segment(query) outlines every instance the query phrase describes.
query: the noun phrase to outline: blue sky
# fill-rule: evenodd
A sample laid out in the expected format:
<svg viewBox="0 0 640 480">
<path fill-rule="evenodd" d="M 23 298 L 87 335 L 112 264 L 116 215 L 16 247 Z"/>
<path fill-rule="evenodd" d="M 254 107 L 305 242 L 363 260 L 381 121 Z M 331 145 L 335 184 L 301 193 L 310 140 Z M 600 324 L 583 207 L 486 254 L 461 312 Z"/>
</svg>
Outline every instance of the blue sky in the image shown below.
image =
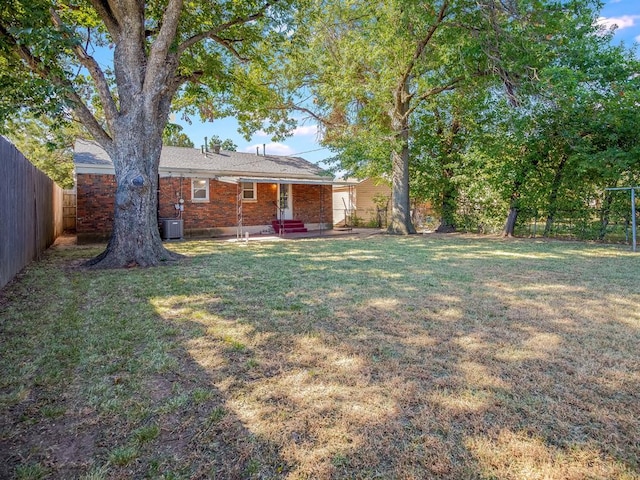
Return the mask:
<svg viewBox="0 0 640 480">
<path fill-rule="evenodd" d="M 332 155 L 329 150 L 321 147 L 318 143 L 317 127 L 314 122 L 306 121 L 300 117 L 296 128 L 284 142 L 273 142 L 270 136 L 262 132 L 257 132 L 248 142 L 238 131 L 238 125 L 235 119 L 231 118 L 217 119 L 211 122 L 201 122 L 196 118 L 191 118 L 192 123 L 190 124 L 181 119 L 178 113 L 172 121 L 182 126 L 184 131 L 199 149 L 204 143 L 204 137 L 210 138 L 215 135 L 223 140 L 229 138 L 238 146 L 237 150 L 254 153 L 259 146 L 261 154 L 265 144 L 267 154 L 284 155 L 297 155 L 315 164 Z"/>
<path fill-rule="evenodd" d="M 313 121 L 304 122 L 301 118 L 298 126 L 291 137 L 282 142 L 272 142 L 269 136 L 259 132 L 253 136 L 250 141 L 245 140 L 237 131 L 238 127 L 237 123 L 232 117 L 203 123 L 194 118 L 191 125 L 181 120 L 178 116 L 174 121 L 183 127 L 185 132 L 198 147 L 204 143 L 204 137 L 209 137 L 216 135 L 223 139 L 230 138 L 237 145 L 239 151 L 255 152 L 258 145 L 262 152 L 262 145 L 266 144 L 266 153 L 285 155 L 296 155 L 304 158 L 314 163 L 318 163 L 332 155 L 328 149 L 323 149 L 318 143 L 317 127 Z M 640 0 L 608 0 L 602 9 L 599 23 L 608 28 L 617 26 L 613 40 L 617 44 L 621 42 L 630 47 L 635 43 L 640 43 Z"/>
<path fill-rule="evenodd" d="M 635 42 L 640 44 L 640 2 L 637 0 L 608 0 L 601 11 L 600 24 L 608 27 L 617 26 L 614 41 L 616 43 L 624 42 L 629 48 Z"/>
</svg>

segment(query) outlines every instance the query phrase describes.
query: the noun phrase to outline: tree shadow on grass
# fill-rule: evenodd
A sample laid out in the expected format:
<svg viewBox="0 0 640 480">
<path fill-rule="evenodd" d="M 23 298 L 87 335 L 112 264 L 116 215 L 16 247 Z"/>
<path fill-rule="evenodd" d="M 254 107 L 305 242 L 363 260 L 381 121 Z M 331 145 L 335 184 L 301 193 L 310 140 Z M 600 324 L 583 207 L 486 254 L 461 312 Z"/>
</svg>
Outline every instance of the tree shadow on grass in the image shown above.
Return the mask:
<svg viewBox="0 0 640 480">
<path fill-rule="evenodd" d="M 68 426 L 57 431 L 39 416 L 36 423 L 19 425 L 30 440 L 11 451 L 48 461 L 60 454 L 46 450 L 67 431 L 75 435 L 68 444 L 90 443 L 93 447 L 76 455 L 84 464 L 53 462 L 51 469 L 59 479 L 106 466 L 106 478 L 156 477 L 199 478 L 420 478 L 611 478 L 638 477 L 638 377 L 634 349 L 638 342 L 639 296 L 621 285 L 604 287 L 587 275 L 575 277 L 570 255 L 560 248 L 537 255 L 526 249 L 461 243 L 463 250 L 421 238 L 404 240 L 401 250 L 383 240 L 217 248 L 174 268 L 78 275 L 78 283 L 88 282 L 81 292 L 85 335 L 82 344 L 84 361 L 69 370 L 75 377 L 63 393 L 82 402 L 64 409 Z M 49 432 L 45 444 L 37 444 L 40 432 Z M 128 447 L 137 447 L 137 454 L 127 461 Z M 618 311 L 614 320 L 608 307 L 615 303 Z"/>
<path fill-rule="evenodd" d="M 0 420 L 0 478 L 110 478 L 147 478 L 224 479 L 277 478 L 286 474 L 289 468 L 280 456 L 276 444 L 248 429 L 228 405 L 228 395 L 213 381 L 211 369 L 204 368 L 195 361 L 185 347 L 200 338 L 201 328 L 187 323 L 178 325 L 157 315 L 148 298 L 162 295 L 164 285 L 155 283 L 153 277 L 157 270 L 137 269 L 124 272 L 59 271 L 50 283 L 62 283 L 74 293 L 60 301 L 60 308 L 37 307 L 37 302 L 3 308 L 0 332 L 7 348 L 14 347 L 13 353 L 3 354 L 3 368 L 12 372 L 12 378 L 3 382 L 3 408 Z M 46 296 L 47 281 L 37 284 L 27 272 L 26 282 L 13 285 L 12 299 Z M 223 349 L 218 353 L 223 360 L 226 354 L 235 355 L 236 351 Z M 23 311 L 36 308 L 31 316 Z"/>
<path fill-rule="evenodd" d="M 227 277 L 183 279 L 191 298 L 165 297 L 155 305 L 164 318 L 193 319 L 208 339 L 245 353 L 240 363 L 232 359 L 218 373 L 227 379 L 229 405 L 249 428 L 277 444 L 294 478 L 521 478 L 530 472 L 543 478 L 633 478 L 637 474 L 638 378 L 633 346 L 638 340 L 638 329 L 622 320 L 640 309 L 640 299 L 630 289 L 627 303 L 612 322 L 609 308 L 617 295 L 589 276 L 575 278 L 576 272 L 587 275 L 586 267 L 566 268 L 582 261 L 561 247 L 536 253 L 524 247 L 466 246 L 464 252 L 409 240 L 410 251 L 392 252 L 384 242 L 353 243 L 347 248 L 317 245 L 257 247 L 244 255 L 216 262 Z M 189 350 L 198 363 L 206 363 L 207 348 Z"/>
</svg>

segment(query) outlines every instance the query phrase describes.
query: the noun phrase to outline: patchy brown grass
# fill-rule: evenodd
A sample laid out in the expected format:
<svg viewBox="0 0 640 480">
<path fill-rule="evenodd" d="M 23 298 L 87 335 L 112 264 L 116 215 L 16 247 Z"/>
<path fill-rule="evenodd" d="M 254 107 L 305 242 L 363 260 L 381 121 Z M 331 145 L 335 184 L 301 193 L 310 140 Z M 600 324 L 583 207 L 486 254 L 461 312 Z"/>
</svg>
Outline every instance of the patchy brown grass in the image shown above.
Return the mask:
<svg viewBox="0 0 640 480">
<path fill-rule="evenodd" d="M 177 266 L 121 272 L 87 272 L 64 267 L 95 251 L 59 248 L 6 289 L 0 311 L 2 340 L 0 398 L 0 478 L 151 478 L 424 479 L 640 479 L 640 294 L 638 257 L 622 249 L 564 242 L 506 241 L 487 237 L 430 235 L 406 238 L 384 237 L 239 244 L 184 242 L 172 247 L 190 257 Z"/>
</svg>

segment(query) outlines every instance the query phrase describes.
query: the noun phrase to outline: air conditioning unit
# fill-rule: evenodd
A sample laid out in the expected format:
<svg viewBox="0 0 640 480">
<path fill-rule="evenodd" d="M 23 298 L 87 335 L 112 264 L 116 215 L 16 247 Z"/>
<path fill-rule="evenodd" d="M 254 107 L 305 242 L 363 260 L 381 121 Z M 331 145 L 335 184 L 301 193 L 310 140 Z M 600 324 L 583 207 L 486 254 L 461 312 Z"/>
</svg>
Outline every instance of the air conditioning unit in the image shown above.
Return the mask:
<svg viewBox="0 0 640 480">
<path fill-rule="evenodd" d="M 179 239 L 183 238 L 183 219 L 161 219 L 161 237 L 163 240 L 172 239 Z"/>
</svg>

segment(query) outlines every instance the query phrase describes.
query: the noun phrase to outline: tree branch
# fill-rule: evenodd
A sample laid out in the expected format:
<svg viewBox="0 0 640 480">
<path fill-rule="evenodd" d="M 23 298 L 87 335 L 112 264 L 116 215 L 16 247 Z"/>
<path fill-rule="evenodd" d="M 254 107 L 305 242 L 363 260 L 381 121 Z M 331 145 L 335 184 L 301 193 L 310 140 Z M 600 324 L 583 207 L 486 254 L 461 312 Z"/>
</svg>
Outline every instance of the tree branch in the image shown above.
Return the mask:
<svg viewBox="0 0 640 480">
<path fill-rule="evenodd" d="M 196 71 L 189 75 L 176 75 L 173 80 L 176 90 L 182 85 L 187 82 L 198 83 L 200 79 L 204 74 L 204 71 Z"/>
<path fill-rule="evenodd" d="M 449 91 L 455 89 L 460 82 L 465 78 L 463 77 L 457 77 L 445 85 L 433 88 L 425 92 L 421 95 L 417 97 L 415 102 L 413 104 L 407 111 L 404 116 L 408 116 L 419 107 L 420 103 L 430 97 L 438 94 L 445 91 Z"/>
<path fill-rule="evenodd" d="M 441 7 L 436 20 L 430 27 L 425 36 L 418 44 L 411 60 L 398 84 L 400 86 L 405 85 L 411 74 L 417 62 L 423 54 L 426 47 L 441 24 L 446 16 L 449 5 L 448 1 L 445 0 Z"/>
<path fill-rule="evenodd" d="M 292 110 L 304 113 L 308 115 L 323 126 L 326 127 L 335 127 L 340 125 L 335 122 L 331 122 L 325 118 L 319 115 L 313 111 L 305 107 L 298 106 L 294 104 L 291 104 L 284 108 L 288 110 Z"/>
<path fill-rule="evenodd" d="M 320 123 L 327 126 L 334 125 L 330 122 L 329 122 L 324 118 L 318 115 L 314 112 L 307 108 L 303 107 L 293 106 L 292 109 L 301 112 L 308 114 L 311 117 Z"/>
<path fill-rule="evenodd" d="M 210 38 L 218 43 L 228 50 L 235 57 L 242 62 L 247 62 L 249 59 L 245 57 L 242 57 L 232 44 L 240 41 L 238 40 L 229 40 L 221 37 L 217 35 L 212 35 Z"/>
<path fill-rule="evenodd" d="M 181 11 L 183 7 L 183 0 L 170 0 L 164 12 L 159 32 L 151 47 L 145 76 L 143 89 L 147 90 L 158 85 L 163 83 L 164 74 L 162 72 L 166 65 L 168 58 L 170 48 L 176 36 Z"/>
<path fill-rule="evenodd" d="M 75 44 L 72 49 L 81 64 L 88 70 L 96 85 L 105 113 L 106 119 L 112 132 L 113 130 L 113 121 L 118 117 L 118 111 L 110 91 L 107 80 L 102 70 L 94 58 L 88 54 L 85 48 L 79 44 Z M 63 32 L 63 24 L 62 20 L 56 11 L 51 7 L 50 12 L 55 27 L 61 32 Z"/>
<path fill-rule="evenodd" d="M 52 71 L 42 60 L 33 55 L 31 51 L 23 45 L 19 44 L 15 38 L 7 31 L 4 25 L 0 24 L 0 36 L 5 39 L 9 47 L 26 65 L 31 72 L 51 82 L 58 87 L 62 89 L 66 98 L 72 103 L 72 107 L 78 117 L 89 131 L 100 144 L 107 149 L 112 144 L 112 139 L 99 123 L 75 90 L 69 80 Z"/>
<path fill-rule="evenodd" d="M 242 17 L 237 17 L 214 28 L 191 37 L 178 46 L 178 55 L 179 55 L 192 46 L 205 39 L 213 39 L 222 32 L 234 26 L 245 24 L 263 17 L 267 9 L 279 1 L 280 0 L 270 0 L 261 7 L 259 11 L 253 14 Z"/>
<path fill-rule="evenodd" d="M 483 7 L 488 12 L 487 19 L 494 37 L 489 40 L 489 44 L 483 50 L 488 59 L 492 62 L 494 72 L 498 75 L 503 83 L 510 104 L 514 107 L 520 106 L 520 101 L 517 95 L 516 89 L 517 85 L 514 76 L 503 65 L 504 63 L 501 57 L 501 42 L 511 43 L 497 19 L 498 12 L 497 11 L 500 7 L 493 1 L 492 1 Z M 506 12 L 515 17 L 517 16 L 517 9 L 511 10 L 501 1 L 502 12 Z"/>
<path fill-rule="evenodd" d="M 120 26 L 110 5 L 108 0 L 90 0 L 93 7 L 101 18 L 114 41 L 118 42 L 117 41 L 118 37 L 120 36 L 121 30 Z"/>
</svg>

